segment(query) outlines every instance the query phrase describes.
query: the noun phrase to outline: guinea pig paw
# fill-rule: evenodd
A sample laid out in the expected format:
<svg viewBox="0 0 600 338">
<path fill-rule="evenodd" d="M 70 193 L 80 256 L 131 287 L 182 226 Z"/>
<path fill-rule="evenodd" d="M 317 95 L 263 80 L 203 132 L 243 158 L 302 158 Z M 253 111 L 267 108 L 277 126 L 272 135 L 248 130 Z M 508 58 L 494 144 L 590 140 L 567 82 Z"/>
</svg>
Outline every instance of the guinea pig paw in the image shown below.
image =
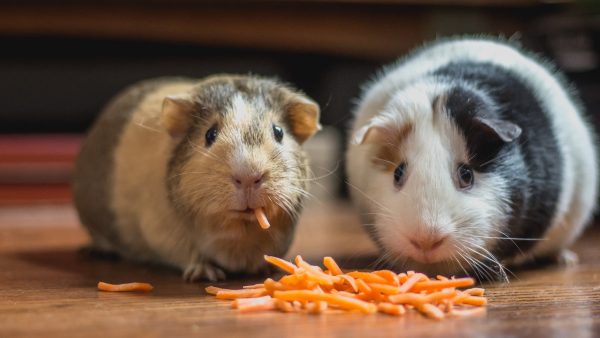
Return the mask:
<svg viewBox="0 0 600 338">
<path fill-rule="evenodd" d="M 213 282 L 220 280 L 225 280 L 226 276 L 225 272 L 219 268 L 212 265 L 212 264 L 205 262 L 196 262 L 188 265 L 185 269 L 183 275 L 183 279 L 188 282 L 193 282 L 201 280 L 207 280 Z"/>
<path fill-rule="evenodd" d="M 563 266 L 570 267 L 577 265 L 579 263 L 579 259 L 577 254 L 570 250 L 564 249 L 566 250 L 563 250 L 558 254 L 557 261 L 558 264 Z"/>
</svg>

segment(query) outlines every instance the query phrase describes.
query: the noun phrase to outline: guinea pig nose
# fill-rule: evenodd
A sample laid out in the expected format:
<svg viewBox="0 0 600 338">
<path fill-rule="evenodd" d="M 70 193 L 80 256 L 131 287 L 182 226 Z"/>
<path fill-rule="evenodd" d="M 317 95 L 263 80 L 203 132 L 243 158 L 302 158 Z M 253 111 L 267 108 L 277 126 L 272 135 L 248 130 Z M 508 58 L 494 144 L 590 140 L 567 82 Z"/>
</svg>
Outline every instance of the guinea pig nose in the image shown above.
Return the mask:
<svg viewBox="0 0 600 338">
<path fill-rule="evenodd" d="M 434 250 L 441 246 L 444 241 L 445 241 L 446 237 L 434 236 L 433 237 L 429 237 L 417 238 L 409 239 L 409 242 L 416 248 L 420 250 L 427 251 Z"/>
<path fill-rule="evenodd" d="M 262 173 L 254 172 L 255 173 L 237 174 L 232 175 L 232 179 L 236 187 L 241 189 L 249 187 L 256 188 L 260 187 L 263 182 L 265 181 L 266 173 Z"/>
</svg>

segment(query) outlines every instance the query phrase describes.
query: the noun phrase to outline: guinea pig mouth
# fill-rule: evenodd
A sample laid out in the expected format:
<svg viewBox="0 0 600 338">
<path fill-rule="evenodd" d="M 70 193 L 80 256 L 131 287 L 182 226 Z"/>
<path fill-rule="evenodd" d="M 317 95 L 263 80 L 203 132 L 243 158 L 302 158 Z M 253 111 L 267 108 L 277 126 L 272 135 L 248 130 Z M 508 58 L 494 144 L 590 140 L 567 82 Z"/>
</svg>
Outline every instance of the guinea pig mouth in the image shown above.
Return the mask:
<svg viewBox="0 0 600 338">
<path fill-rule="evenodd" d="M 236 209 L 230 210 L 231 214 L 235 217 L 248 218 L 255 218 L 254 209 L 247 207 L 246 209 L 242 210 L 234 210 Z"/>
<path fill-rule="evenodd" d="M 233 212 L 243 214 L 252 214 L 254 213 L 254 209 L 247 207 L 249 208 L 247 208 L 243 210 L 233 210 Z"/>
</svg>

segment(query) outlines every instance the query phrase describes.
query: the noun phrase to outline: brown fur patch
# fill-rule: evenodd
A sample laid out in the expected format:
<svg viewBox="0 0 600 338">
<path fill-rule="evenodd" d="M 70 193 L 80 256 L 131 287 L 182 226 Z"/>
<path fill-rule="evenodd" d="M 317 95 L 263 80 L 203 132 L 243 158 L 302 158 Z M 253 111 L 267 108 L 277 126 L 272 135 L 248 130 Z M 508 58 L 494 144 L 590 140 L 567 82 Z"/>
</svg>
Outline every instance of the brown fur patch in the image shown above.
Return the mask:
<svg viewBox="0 0 600 338">
<path fill-rule="evenodd" d="M 393 172 L 398 165 L 402 161 L 400 150 L 401 145 L 403 141 L 413 130 L 413 124 L 406 124 L 399 129 L 389 134 L 381 135 L 379 141 L 377 144 L 378 149 L 375 153 L 375 155 L 372 159 L 372 163 L 377 167 L 384 171 Z"/>
</svg>

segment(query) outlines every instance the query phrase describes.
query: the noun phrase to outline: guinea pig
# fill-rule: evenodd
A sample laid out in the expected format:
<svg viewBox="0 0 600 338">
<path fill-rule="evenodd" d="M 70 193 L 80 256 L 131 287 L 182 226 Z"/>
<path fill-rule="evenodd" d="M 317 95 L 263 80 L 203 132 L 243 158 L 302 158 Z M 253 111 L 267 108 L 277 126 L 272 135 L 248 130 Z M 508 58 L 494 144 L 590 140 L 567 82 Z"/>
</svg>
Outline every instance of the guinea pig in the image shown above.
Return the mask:
<svg viewBox="0 0 600 338">
<path fill-rule="evenodd" d="M 357 107 L 347 154 L 347 173 L 352 199 L 360 212 L 366 228 L 381 250 L 380 262 L 433 273 L 472 274 L 483 280 L 507 280 L 506 268 L 536 261 L 576 262 L 577 256 L 567 250 L 591 219 L 597 198 L 597 164 L 594 134 L 584 120 L 578 99 L 552 66 L 509 42 L 491 38 L 475 37 L 437 41 L 416 50 L 385 69 L 366 89 Z"/>
<path fill-rule="evenodd" d="M 297 218 L 307 193 L 308 161 L 300 145 L 320 129 L 318 105 L 305 95 L 275 80 L 253 76 L 219 75 L 203 79 L 163 78 L 149 80 L 133 85 L 115 97 L 106 107 L 89 132 L 77 159 L 74 180 L 74 200 L 81 222 L 91 235 L 91 249 L 114 253 L 129 259 L 170 265 L 181 269 L 185 280 L 225 279 L 227 273 L 257 273 L 264 268 L 263 254 L 282 256 L 291 244 Z M 260 229 L 253 211 L 262 207 L 272 226 L 267 230 Z"/>
</svg>

